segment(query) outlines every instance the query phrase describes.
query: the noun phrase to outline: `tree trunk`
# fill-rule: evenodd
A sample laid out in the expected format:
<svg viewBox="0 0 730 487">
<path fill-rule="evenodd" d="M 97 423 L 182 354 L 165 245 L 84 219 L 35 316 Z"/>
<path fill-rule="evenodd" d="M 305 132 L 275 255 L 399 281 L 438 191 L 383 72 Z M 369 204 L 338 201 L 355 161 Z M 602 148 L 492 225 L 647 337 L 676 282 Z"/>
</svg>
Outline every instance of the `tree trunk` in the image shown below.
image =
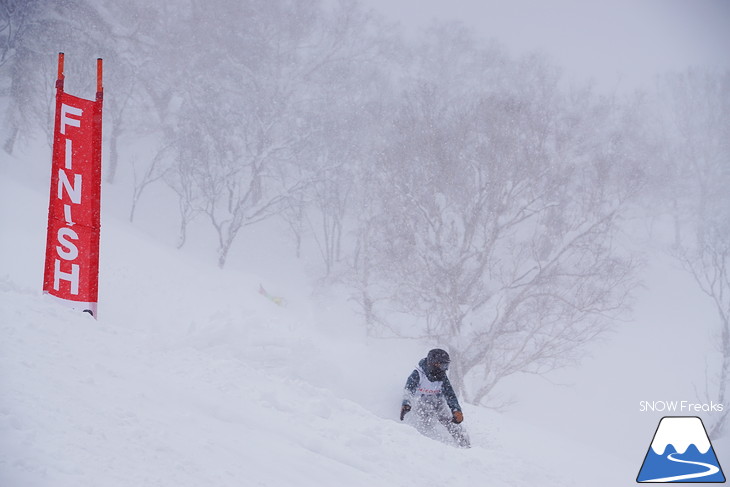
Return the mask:
<svg viewBox="0 0 730 487">
<path fill-rule="evenodd" d="M 110 184 L 114 183 L 118 165 L 118 131 L 116 128 L 112 128 L 109 141 L 109 161 L 107 169 L 106 178 L 106 182 Z"/>
</svg>

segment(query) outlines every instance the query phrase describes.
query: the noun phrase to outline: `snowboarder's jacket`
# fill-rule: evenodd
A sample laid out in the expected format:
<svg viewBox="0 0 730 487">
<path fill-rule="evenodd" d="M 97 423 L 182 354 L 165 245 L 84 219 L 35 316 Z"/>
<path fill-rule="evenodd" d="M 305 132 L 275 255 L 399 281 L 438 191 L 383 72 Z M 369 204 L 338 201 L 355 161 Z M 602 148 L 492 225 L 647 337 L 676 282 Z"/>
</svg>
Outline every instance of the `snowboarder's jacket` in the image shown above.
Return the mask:
<svg viewBox="0 0 730 487">
<path fill-rule="evenodd" d="M 452 413 L 456 411 L 461 411 L 456 395 L 445 371 L 435 370 L 430 370 L 427 366 L 427 359 L 420 360 L 417 367 L 408 378 L 406 384 L 404 397 L 402 405 L 411 407 L 410 398 L 423 399 L 445 399 L 448 406 Z"/>
</svg>

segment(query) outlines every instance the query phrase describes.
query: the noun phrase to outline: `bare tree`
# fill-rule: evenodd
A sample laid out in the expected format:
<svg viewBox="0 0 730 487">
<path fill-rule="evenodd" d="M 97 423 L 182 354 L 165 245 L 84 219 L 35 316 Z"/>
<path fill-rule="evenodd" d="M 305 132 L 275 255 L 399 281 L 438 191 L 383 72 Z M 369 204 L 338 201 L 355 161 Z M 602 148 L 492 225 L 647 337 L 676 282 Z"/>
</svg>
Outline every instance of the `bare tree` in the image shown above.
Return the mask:
<svg viewBox="0 0 730 487">
<path fill-rule="evenodd" d="M 332 181 L 332 168 L 342 168 L 344 154 L 336 153 L 333 146 L 321 147 L 324 120 L 332 120 L 333 107 L 321 112 L 326 89 L 342 85 L 349 67 L 355 64 L 352 55 L 352 32 L 358 22 L 356 5 L 337 4 L 328 11 L 317 4 L 281 1 L 221 2 L 214 11 L 202 2 L 192 2 L 196 28 L 191 34 L 197 42 L 209 47 L 206 51 L 196 51 L 188 61 L 195 77 L 187 80 L 176 135 L 195 142 L 195 147 L 182 140 L 176 143 L 178 166 L 181 170 L 194 164 L 195 177 L 185 179 L 191 190 L 177 193 L 194 200 L 197 211 L 208 218 L 218 237 L 218 262 L 223 267 L 233 243 L 241 229 L 287 209 L 289 217 L 300 217 L 306 214 L 292 204 L 303 204 L 312 199 L 296 194 L 306 188 L 312 188 L 317 173 L 322 181 Z M 327 212 L 326 255 L 334 258 L 340 229 L 337 212 Z M 335 154 L 335 159 L 326 158 L 327 171 L 318 171 L 326 154 Z"/>
<path fill-rule="evenodd" d="M 680 247 L 675 248 L 674 252 L 694 278 L 701 290 L 710 298 L 719 318 L 719 328 L 716 338 L 716 351 L 719 355 L 719 360 L 713 371 L 709 373 L 708 382 L 704 395 L 706 399 L 725 405 L 730 394 L 729 386 L 730 382 L 730 223 L 730 212 L 721 210 L 720 214 L 724 217 L 724 221 L 706 222 L 698 231 L 692 244 L 686 238 Z M 728 410 L 724 410 L 712 423 L 710 433 L 714 437 L 719 437 L 726 433 L 728 418 Z M 730 199 L 725 198 L 724 204 L 730 206 Z M 730 178 L 726 178 L 724 188 L 730 183 Z"/>
<path fill-rule="evenodd" d="M 0 7 L 0 69 L 11 61 L 16 54 L 18 46 L 23 43 L 23 36 L 25 35 L 30 23 L 34 21 L 42 2 L 39 0 L 5 0 Z"/>
<path fill-rule="evenodd" d="M 138 172 L 136 163 L 132 162 L 133 174 L 133 193 L 129 216 L 129 221 L 133 223 L 139 202 L 145 190 L 152 184 L 162 179 L 168 174 L 170 169 L 166 162 L 165 158 L 170 151 L 168 147 L 164 147 L 157 150 L 151 161 L 141 168 Z M 186 219 L 185 225 L 188 223 Z M 180 237 L 184 240 L 183 236 Z"/>
<path fill-rule="evenodd" d="M 140 201 L 146 190 L 159 181 L 163 181 L 177 194 L 181 220 L 177 247 L 184 245 L 187 237 L 187 226 L 197 213 L 191 204 L 195 196 L 190 193 L 193 161 L 179 157 L 178 145 L 193 142 L 187 133 L 181 135 L 181 128 L 178 123 L 182 101 L 190 88 L 190 56 L 180 54 L 199 52 L 200 48 L 191 34 L 191 25 L 195 22 L 191 5 L 192 0 L 179 0 L 175 3 L 163 2 L 156 4 L 137 4 L 133 22 L 128 23 L 136 50 L 132 53 L 134 58 L 128 68 L 135 78 L 134 93 L 129 101 L 132 107 L 124 112 L 122 122 L 135 125 L 131 132 L 149 144 L 150 149 L 141 157 L 127 157 L 133 173 L 132 201 L 130 212 L 130 222 L 134 219 Z M 135 111 L 137 116 L 128 116 Z"/>
<path fill-rule="evenodd" d="M 617 122 L 626 115 L 610 100 L 601 101 L 587 91 L 571 97 L 560 94 L 557 73 L 538 58 L 508 64 L 497 52 L 478 53 L 462 62 L 474 64 L 474 73 L 500 73 L 506 79 L 473 93 L 450 89 L 451 85 L 420 81 L 404 95 L 405 102 L 393 128 L 394 134 L 377 162 L 377 193 L 382 204 L 371 251 L 379 261 L 380 281 L 389 283 L 384 294 L 391 307 L 419 319 L 424 326 L 399 327 L 403 336 L 419 336 L 449 346 L 457 357 L 454 384 L 462 388 L 469 402 L 482 402 L 501 379 L 517 372 L 544 373 L 579 356 L 580 346 L 601 333 L 627 307 L 635 262 L 615 246 L 613 238 L 623 207 L 639 188 L 640 174 L 622 175 L 638 166 L 629 150 L 633 130 Z"/>
<path fill-rule="evenodd" d="M 21 80 L 22 63 L 19 58 L 26 53 L 30 42 L 29 36 L 36 26 L 34 24 L 39 18 L 43 2 L 39 0 L 7 0 L 0 5 L 0 96 L 10 95 L 11 105 L 6 114 L 5 122 L 8 126 L 9 132 L 6 136 L 3 147 L 6 152 L 12 153 L 14 145 L 20 129 L 22 116 L 21 101 L 24 95 Z"/>
<path fill-rule="evenodd" d="M 666 196 L 675 210 L 675 241 L 671 251 L 691 274 L 699 287 L 709 298 L 717 312 L 719 327 L 716 339 L 718 359 L 708 375 L 704 399 L 726 404 L 730 393 L 730 287 L 730 199 L 728 191 L 730 184 L 730 72 L 714 73 L 691 70 L 680 74 L 668 75 L 660 86 L 665 123 L 667 151 L 665 161 L 674 179 L 668 180 Z M 726 432 L 729 414 L 726 409 L 712 424 L 710 433 L 716 437 Z"/>
<path fill-rule="evenodd" d="M 70 0 L 63 2 L 55 2 L 47 0 L 26 0 L 18 2 L 10 0 L 0 4 L 0 87 L 8 90 L 9 102 L 5 121 L 8 132 L 4 145 L 5 151 L 12 151 L 16 139 L 25 135 L 35 135 L 39 128 L 51 135 L 53 123 L 53 97 L 55 93 L 56 57 L 58 52 L 66 52 L 67 87 L 81 96 L 94 97 L 94 58 L 103 57 L 114 49 L 113 43 L 107 43 L 107 34 L 111 28 L 99 5 L 87 0 Z M 52 139 L 49 135 L 49 145 Z"/>
</svg>

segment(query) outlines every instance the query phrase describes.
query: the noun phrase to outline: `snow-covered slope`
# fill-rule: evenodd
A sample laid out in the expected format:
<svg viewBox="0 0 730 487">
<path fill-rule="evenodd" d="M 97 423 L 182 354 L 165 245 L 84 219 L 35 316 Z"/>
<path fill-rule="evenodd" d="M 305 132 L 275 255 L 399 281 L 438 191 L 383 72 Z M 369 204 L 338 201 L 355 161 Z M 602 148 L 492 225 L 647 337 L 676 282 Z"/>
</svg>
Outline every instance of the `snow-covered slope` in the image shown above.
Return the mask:
<svg viewBox="0 0 730 487">
<path fill-rule="evenodd" d="M 570 413 L 556 414 L 550 427 L 467 405 L 464 412 L 474 448 L 464 451 L 425 437 L 397 419 L 401 388 L 414 363 L 425 353 L 424 344 L 407 341 L 377 341 L 366 337 L 351 310 L 335 296 L 314 295 L 306 289 L 287 296 L 287 306 L 278 306 L 258 293 L 261 282 L 276 295 L 278 282 L 265 282 L 267 277 L 214 268 L 154 241 L 125 222 L 103 217 L 99 320 L 64 307 L 41 293 L 47 189 L 24 186 L 0 165 L 0 384 L 0 487 L 157 486 L 399 486 L 404 485 L 493 486 L 611 486 L 631 484 L 648 442 L 642 430 L 628 461 L 605 450 L 600 440 L 589 445 L 560 434 L 563 426 L 571 423 Z M 551 401 L 533 396 L 530 401 Z"/>
</svg>

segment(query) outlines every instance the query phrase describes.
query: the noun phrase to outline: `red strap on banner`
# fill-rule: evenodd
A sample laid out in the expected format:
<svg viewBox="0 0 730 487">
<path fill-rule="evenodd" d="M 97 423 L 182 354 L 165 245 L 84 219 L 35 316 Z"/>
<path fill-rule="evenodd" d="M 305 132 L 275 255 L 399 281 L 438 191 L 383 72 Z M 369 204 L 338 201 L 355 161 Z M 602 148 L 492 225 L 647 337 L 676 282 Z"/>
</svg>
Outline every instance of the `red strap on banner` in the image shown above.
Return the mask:
<svg viewBox="0 0 730 487">
<path fill-rule="evenodd" d="M 102 66 L 103 62 L 101 58 L 97 58 L 97 81 L 96 100 L 98 101 L 102 99 L 103 97 L 102 70 Z"/>
<path fill-rule="evenodd" d="M 59 53 L 58 62 L 58 72 L 56 84 L 57 89 L 63 90 L 64 80 L 64 53 Z"/>
</svg>

